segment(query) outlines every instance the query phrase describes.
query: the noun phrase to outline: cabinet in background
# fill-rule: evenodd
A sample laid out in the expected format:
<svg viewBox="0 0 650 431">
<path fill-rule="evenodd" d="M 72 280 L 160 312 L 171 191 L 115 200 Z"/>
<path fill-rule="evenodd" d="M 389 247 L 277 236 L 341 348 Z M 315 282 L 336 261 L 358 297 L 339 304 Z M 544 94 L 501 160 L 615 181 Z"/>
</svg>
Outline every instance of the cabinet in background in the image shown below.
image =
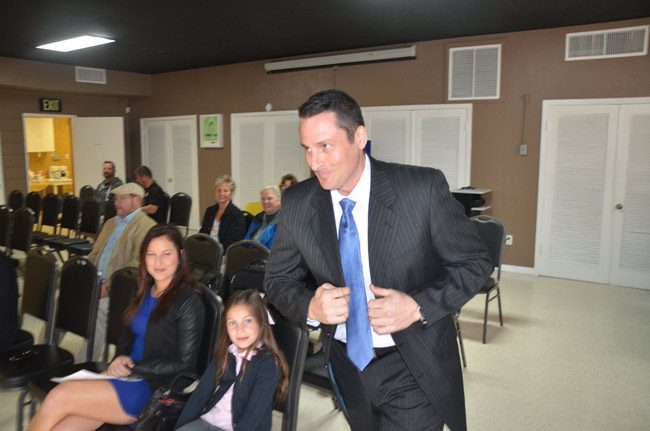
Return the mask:
<svg viewBox="0 0 650 431">
<path fill-rule="evenodd" d="M 25 130 L 25 136 L 27 152 L 54 152 L 55 145 L 54 128 L 53 118 L 27 117 L 24 120 Z"/>
</svg>

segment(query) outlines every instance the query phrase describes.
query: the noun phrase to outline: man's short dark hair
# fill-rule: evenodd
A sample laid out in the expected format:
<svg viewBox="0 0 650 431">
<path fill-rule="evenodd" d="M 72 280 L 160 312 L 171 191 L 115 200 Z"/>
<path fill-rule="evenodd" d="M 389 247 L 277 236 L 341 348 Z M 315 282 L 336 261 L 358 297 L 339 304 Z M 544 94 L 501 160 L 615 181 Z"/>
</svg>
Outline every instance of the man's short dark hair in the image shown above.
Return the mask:
<svg viewBox="0 0 650 431">
<path fill-rule="evenodd" d="M 148 166 L 142 165 L 135 169 L 135 173 L 136 177 L 146 177 L 153 178 L 152 172 Z"/>
<path fill-rule="evenodd" d="M 335 113 L 337 126 L 345 131 L 350 142 L 354 140 L 354 134 L 359 126 L 365 125 L 359 104 L 353 98 L 343 91 L 334 89 L 319 92 L 313 95 L 299 107 L 299 118 L 308 118 L 326 112 L 331 112 Z"/>
<path fill-rule="evenodd" d="M 107 160 L 102 163 L 104 164 L 109 164 L 111 165 L 113 170 L 115 170 L 115 165 L 113 161 Z"/>
</svg>

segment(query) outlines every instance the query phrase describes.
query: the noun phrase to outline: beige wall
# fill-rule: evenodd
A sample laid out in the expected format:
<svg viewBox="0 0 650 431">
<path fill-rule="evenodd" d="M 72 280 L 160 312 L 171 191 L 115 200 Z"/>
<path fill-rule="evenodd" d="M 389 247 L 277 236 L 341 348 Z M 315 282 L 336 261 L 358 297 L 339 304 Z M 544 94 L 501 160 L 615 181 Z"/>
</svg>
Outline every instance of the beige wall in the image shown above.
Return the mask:
<svg viewBox="0 0 650 431">
<path fill-rule="evenodd" d="M 623 22 L 417 43 L 417 60 L 390 62 L 271 74 L 264 72 L 263 61 L 156 75 L 153 79 L 153 97 L 133 101 L 130 141 L 139 141 L 137 119 L 143 116 L 158 116 L 212 113 L 225 113 L 225 146 L 223 150 L 199 149 L 200 196 L 199 204 L 202 209 L 212 202 L 212 182 L 217 175 L 230 172 L 230 135 L 228 113 L 263 111 L 266 103 L 271 102 L 275 110 L 295 109 L 313 92 L 328 88 L 338 88 L 348 92 L 363 106 L 446 103 L 447 51 L 450 47 L 497 43 L 502 43 L 502 65 L 501 98 L 496 101 L 474 101 L 471 183 L 476 186 L 494 188 L 492 214 L 505 222 L 508 233 L 514 235 L 514 244 L 505 250 L 504 263 L 532 267 L 534 263 L 534 249 L 541 113 L 542 100 L 550 99 L 596 98 L 650 96 L 650 58 L 646 56 L 607 60 L 564 62 L 565 33 L 570 32 L 650 23 L 650 18 Z M 524 100 L 526 93 L 529 97 L 527 135 L 523 138 L 528 145 L 528 156 L 518 156 L 518 147 L 522 139 Z"/>
<path fill-rule="evenodd" d="M 494 101 L 474 101 L 471 183 L 476 186 L 493 188 L 493 215 L 503 220 L 509 233 L 514 235 L 514 244 L 505 250 L 504 263 L 532 267 L 534 263 L 534 244 L 542 101 L 546 99 L 565 99 L 650 96 L 650 56 L 605 60 L 564 62 L 565 33 L 569 32 L 618 27 L 650 23 L 650 18 L 620 22 L 417 43 L 417 59 L 410 60 L 271 74 L 264 72 L 262 61 L 154 75 L 151 80 L 151 97 L 130 97 L 131 114 L 127 116 L 127 164 L 129 171 L 140 162 L 139 138 L 139 118 L 146 117 L 215 113 L 224 113 L 225 149 L 199 149 L 200 211 L 212 202 L 212 184 L 216 176 L 230 172 L 230 142 L 229 113 L 263 111 L 266 103 L 271 102 L 275 110 L 295 109 L 313 92 L 328 88 L 338 88 L 348 92 L 363 106 L 446 103 L 447 51 L 450 47 L 502 43 L 501 99 Z M 528 127 L 524 139 L 528 144 L 528 157 L 517 156 L 523 125 L 524 99 L 529 94 Z M 126 102 L 122 97 L 101 99 L 93 96 L 106 111 L 123 109 Z M 10 135 L 14 141 L 23 139 L 16 135 L 14 119 L 6 120 L 4 102 L 0 106 L 0 126 L 5 144 L 5 123 L 14 124 Z M 86 115 L 85 109 L 92 110 L 90 104 L 79 104 L 77 114 Z M 5 176 L 8 168 L 7 157 L 13 160 L 18 156 L 15 151 L 5 157 Z M 31 101 L 29 110 L 11 108 L 12 112 L 33 111 Z M 0 89 L 0 99 L 5 93 Z"/>
</svg>

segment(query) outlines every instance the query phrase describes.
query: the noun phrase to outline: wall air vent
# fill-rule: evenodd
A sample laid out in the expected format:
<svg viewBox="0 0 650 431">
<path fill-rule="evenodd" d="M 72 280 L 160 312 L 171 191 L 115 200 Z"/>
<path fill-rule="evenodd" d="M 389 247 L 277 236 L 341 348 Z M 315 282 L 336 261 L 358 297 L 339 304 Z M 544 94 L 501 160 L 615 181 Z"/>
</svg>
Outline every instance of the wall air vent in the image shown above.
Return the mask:
<svg viewBox="0 0 650 431">
<path fill-rule="evenodd" d="M 501 44 L 485 45 L 449 49 L 448 100 L 495 99 L 499 99 L 500 89 Z"/>
<path fill-rule="evenodd" d="M 99 84 L 106 84 L 106 70 L 97 68 L 80 67 L 76 66 L 75 69 L 75 78 L 76 82 L 88 83 Z"/>
<path fill-rule="evenodd" d="M 571 33 L 566 34 L 565 61 L 597 59 L 623 57 L 646 55 L 648 50 L 648 32 L 650 25 L 587 32 Z"/>
</svg>

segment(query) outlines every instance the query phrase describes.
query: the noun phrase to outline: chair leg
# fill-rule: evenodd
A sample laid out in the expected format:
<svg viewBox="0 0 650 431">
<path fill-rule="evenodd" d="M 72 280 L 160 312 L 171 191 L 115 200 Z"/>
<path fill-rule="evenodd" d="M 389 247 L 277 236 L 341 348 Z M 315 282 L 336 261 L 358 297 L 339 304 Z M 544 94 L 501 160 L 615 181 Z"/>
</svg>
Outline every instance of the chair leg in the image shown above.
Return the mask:
<svg viewBox="0 0 650 431">
<path fill-rule="evenodd" d="M 457 337 L 459 344 L 461 355 L 462 364 L 465 369 L 466 367 L 466 360 L 462 335 L 459 320 L 459 313 L 454 313 L 453 318 L 454 324 L 456 331 Z"/>
<path fill-rule="evenodd" d="M 489 292 L 487 292 L 486 295 L 485 308 L 484 313 L 483 334 L 482 341 L 484 345 L 486 342 L 486 336 L 487 324 L 488 312 L 489 296 Z"/>
<path fill-rule="evenodd" d="M 16 431 L 22 431 L 24 414 L 24 409 L 25 405 L 32 402 L 24 402 L 29 392 L 27 388 L 24 388 L 19 395 L 16 416 Z"/>
<path fill-rule="evenodd" d="M 501 300 L 500 293 L 500 289 L 498 285 L 497 286 L 497 298 L 498 302 L 499 314 L 500 326 L 503 326 L 502 311 Z"/>
</svg>

